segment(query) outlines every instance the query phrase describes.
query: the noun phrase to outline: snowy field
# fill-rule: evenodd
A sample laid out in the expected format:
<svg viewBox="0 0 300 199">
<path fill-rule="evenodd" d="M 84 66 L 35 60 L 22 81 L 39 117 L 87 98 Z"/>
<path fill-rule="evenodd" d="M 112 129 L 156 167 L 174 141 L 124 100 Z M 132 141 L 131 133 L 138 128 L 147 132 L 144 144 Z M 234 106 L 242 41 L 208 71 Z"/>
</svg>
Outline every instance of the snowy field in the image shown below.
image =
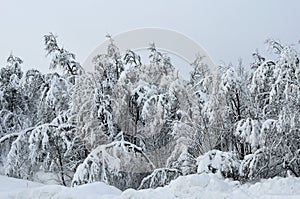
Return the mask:
<svg viewBox="0 0 300 199">
<path fill-rule="evenodd" d="M 138 191 L 131 189 L 126 190 L 122 192 L 116 188 L 105 184 L 101 182 L 94 183 L 86 185 L 82 185 L 74 188 L 70 188 L 57 185 L 45 185 L 29 181 L 11 178 L 4 176 L 0 176 L 0 199 L 8 199 L 12 198 L 17 199 L 97 199 L 141 199 L 139 198 L 148 199 L 158 198 L 167 199 L 179 198 L 192 199 L 199 199 L 203 198 L 216 199 L 226 198 L 235 199 L 248 199 L 252 198 L 271 199 L 300 199 L 300 178 L 296 178 L 292 177 L 288 178 L 276 178 L 265 180 L 255 184 L 249 184 L 241 185 L 237 182 L 222 179 L 215 175 L 211 174 L 193 174 L 195 175 L 184 176 L 180 177 L 167 186 L 162 188 L 142 190 Z"/>
</svg>

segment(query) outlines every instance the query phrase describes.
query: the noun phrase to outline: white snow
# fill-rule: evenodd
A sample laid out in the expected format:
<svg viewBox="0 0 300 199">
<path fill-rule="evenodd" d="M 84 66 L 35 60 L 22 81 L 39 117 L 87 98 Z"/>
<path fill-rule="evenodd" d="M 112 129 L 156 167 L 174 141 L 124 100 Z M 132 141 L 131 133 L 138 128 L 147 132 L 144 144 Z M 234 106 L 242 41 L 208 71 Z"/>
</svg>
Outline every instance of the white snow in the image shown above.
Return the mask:
<svg viewBox="0 0 300 199">
<path fill-rule="evenodd" d="M 253 184 L 246 184 L 242 185 L 238 182 L 218 177 L 218 175 L 202 173 L 203 174 L 195 174 L 186 176 L 182 176 L 173 181 L 167 186 L 154 189 L 138 190 L 128 189 L 123 192 L 114 187 L 104 184 L 106 183 L 98 182 L 79 186 L 72 188 L 55 185 L 45 185 L 24 180 L 11 178 L 4 176 L 0 176 L 0 198 L 8 199 L 12 198 L 23 199 L 37 199 L 41 198 L 45 199 L 49 198 L 54 199 L 118 199 L 137 199 L 141 198 L 146 199 L 172 199 L 176 198 L 195 199 L 207 198 L 212 199 L 230 198 L 233 199 L 250 199 L 254 198 L 263 199 L 279 199 L 283 198 L 288 199 L 300 199 L 300 178 L 293 177 L 285 178 L 281 178 L 277 177 L 272 179 L 263 180 L 260 182 Z"/>
<path fill-rule="evenodd" d="M 46 185 L 30 181 L 12 178 L 0 175 L 0 198 L 3 199 L 64 199 L 99 199 L 105 196 L 110 198 L 114 198 L 111 196 L 116 196 L 121 194 L 120 190 L 114 187 L 108 185 L 102 182 L 98 182 L 84 185 L 78 186 L 74 188 L 66 187 L 59 185 Z"/>
</svg>

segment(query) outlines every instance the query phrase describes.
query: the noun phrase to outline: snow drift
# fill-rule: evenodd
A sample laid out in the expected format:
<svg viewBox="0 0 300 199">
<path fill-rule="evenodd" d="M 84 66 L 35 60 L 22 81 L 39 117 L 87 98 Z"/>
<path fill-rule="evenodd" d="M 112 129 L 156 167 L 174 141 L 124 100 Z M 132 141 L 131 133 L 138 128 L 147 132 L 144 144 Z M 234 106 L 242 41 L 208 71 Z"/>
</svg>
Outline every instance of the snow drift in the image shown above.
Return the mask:
<svg viewBox="0 0 300 199">
<path fill-rule="evenodd" d="M 82 185 L 72 188 L 56 185 L 44 185 L 24 180 L 16 179 L 3 176 L 0 176 L 0 198 L 11 199 L 9 198 L 26 199 L 45 199 L 49 198 L 56 199 L 86 199 L 136 199 L 140 198 L 147 199 L 160 198 L 164 199 L 185 198 L 193 199 L 200 198 L 221 199 L 225 198 L 238 199 L 249 199 L 256 198 L 273 199 L 277 198 L 293 199 L 300 198 L 300 178 L 293 177 L 285 178 L 278 177 L 271 179 L 261 181 L 254 184 L 245 184 L 241 185 L 239 182 L 225 179 L 219 175 L 203 173 L 201 174 L 195 174 L 186 176 L 182 176 L 173 181 L 167 186 L 154 189 L 148 189 L 140 190 L 128 189 L 122 192 L 116 188 L 100 182 Z"/>
</svg>

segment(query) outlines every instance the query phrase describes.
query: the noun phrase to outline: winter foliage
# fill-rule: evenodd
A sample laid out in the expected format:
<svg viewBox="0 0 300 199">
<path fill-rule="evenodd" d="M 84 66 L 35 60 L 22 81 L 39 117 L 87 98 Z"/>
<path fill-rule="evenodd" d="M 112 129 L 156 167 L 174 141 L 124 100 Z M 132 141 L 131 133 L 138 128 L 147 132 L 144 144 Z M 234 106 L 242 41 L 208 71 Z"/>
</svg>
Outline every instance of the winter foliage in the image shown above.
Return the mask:
<svg viewBox="0 0 300 199">
<path fill-rule="evenodd" d="M 93 60 L 95 69 L 94 73 L 85 72 L 75 58 L 74 54 L 58 45 L 57 37 L 50 33 L 44 36 L 46 54 L 53 57 L 49 68 L 62 70 L 57 73 L 43 74 L 37 70 L 22 71 L 23 60 L 11 54 L 5 66 L 0 69 L 0 165 L 4 165 L 6 175 L 14 177 L 35 180 L 41 172 L 53 175 L 57 183 L 67 186 L 75 186 L 100 181 L 124 190 L 128 188 L 143 189 L 163 186 L 180 176 L 198 173 L 216 173 L 226 178 L 231 178 L 244 182 L 279 176 L 300 176 L 300 78 L 299 55 L 294 46 L 285 46 L 274 40 L 267 40 L 268 50 L 273 53 L 272 59 L 265 58 L 258 52 L 253 53 L 254 61 L 251 65 L 251 69 L 246 70 L 240 60 L 236 66 L 231 64 L 219 67 L 214 70 L 203 62 L 203 58 L 199 54 L 192 64 L 193 68 L 189 80 L 181 79 L 169 56 L 159 51 L 153 43 L 149 46 L 149 59 L 144 60 L 132 50 L 128 50 L 122 55 L 112 37 L 108 36 L 109 44 L 105 53 L 97 55 Z"/>
<path fill-rule="evenodd" d="M 83 163 L 79 165 L 74 175 L 72 182 L 72 186 L 100 181 L 105 182 L 121 189 L 131 188 L 129 187 L 137 188 L 140 183 L 139 179 L 143 178 L 153 170 L 154 166 L 152 162 L 142 150 L 141 148 L 129 142 L 125 141 L 121 134 L 121 141 L 115 141 L 105 145 L 100 145 L 90 153 Z"/>
</svg>

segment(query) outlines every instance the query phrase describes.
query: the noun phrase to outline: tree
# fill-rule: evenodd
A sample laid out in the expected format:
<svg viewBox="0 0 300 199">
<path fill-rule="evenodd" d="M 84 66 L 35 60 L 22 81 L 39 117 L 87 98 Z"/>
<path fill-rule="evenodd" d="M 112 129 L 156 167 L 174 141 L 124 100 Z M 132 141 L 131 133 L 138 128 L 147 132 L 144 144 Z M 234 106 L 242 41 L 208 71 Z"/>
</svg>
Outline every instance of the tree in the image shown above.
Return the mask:
<svg viewBox="0 0 300 199">
<path fill-rule="evenodd" d="M 189 91 L 192 94 L 190 102 L 191 102 L 191 115 L 193 126 L 193 132 L 192 137 L 190 143 L 191 147 L 190 147 L 189 151 L 195 158 L 204 153 L 214 148 L 217 144 L 218 134 L 213 131 L 212 125 L 212 121 L 215 116 L 221 116 L 213 110 L 219 110 L 221 103 L 215 104 L 216 100 L 216 94 L 218 90 L 218 80 L 220 79 L 218 71 L 212 71 L 207 64 L 203 63 L 203 58 L 201 55 L 197 55 L 194 62 L 191 64 L 193 67 L 188 85 L 190 86 Z"/>
<path fill-rule="evenodd" d="M 253 117 L 252 102 L 249 93 L 247 85 L 248 82 L 246 73 L 240 60 L 237 70 L 234 67 L 230 66 L 222 76 L 221 79 L 221 95 L 225 100 L 225 109 L 227 109 L 227 113 L 224 118 L 224 125 L 227 130 L 222 138 L 225 143 L 224 148 L 230 151 L 234 149 L 239 152 L 241 159 L 247 154 L 251 153 L 251 149 L 247 151 L 247 144 L 242 136 L 238 137 L 234 137 L 234 129 L 237 123 L 239 123 L 246 118 Z M 255 131 L 255 127 L 253 127 L 253 131 Z M 254 136 L 254 134 L 251 135 Z"/>
<path fill-rule="evenodd" d="M 254 99 L 257 110 L 256 114 L 261 123 L 260 128 L 260 132 L 258 135 L 261 141 L 251 157 L 246 160 L 244 164 L 253 164 L 258 159 L 257 155 L 262 154 L 261 157 L 267 156 L 269 158 L 264 161 L 264 165 L 258 164 L 249 170 L 248 178 L 272 177 L 278 175 L 285 176 L 288 171 L 292 172 L 295 176 L 299 176 L 299 162 L 298 141 L 299 136 L 298 129 L 298 116 L 297 111 L 299 108 L 298 90 L 299 92 L 299 60 L 297 52 L 290 46 L 282 46 L 279 42 L 272 40 L 267 40 L 268 47 L 274 50 L 277 57 L 275 60 L 265 61 L 266 59 L 256 54 L 257 59 L 254 65 L 255 70 L 252 76 L 250 88 L 251 94 Z M 252 173 L 257 173 L 254 177 Z M 258 149 L 261 147 L 263 150 Z"/>
<path fill-rule="evenodd" d="M 128 69 L 124 71 L 114 89 L 113 113 L 115 117 L 116 122 L 124 133 L 125 139 L 143 148 L 157 167 L 166 166 L 166 160 L 171 153 L 173 148 L 174 126 L 179 117 L 177 112 L 180 108 L 178 97 L 181 93 L 177 95 L 177 91 L 173 91 L 173 86 L 170 86 L 173 81 L 175 86 L 179 78 L 174 68 L 168 60 L 167 56 L 156 50 L 155 46 L 150 46 L 150 64 L 141 65 L 137 58 L 138 56 L 129 51 L 125 58 L 126 63 L 129 63 Z M 126 60 L 131 58 L 132 62 Z M 135 57 L 136 61 L 132 61 Z"/>
<path fill-rule="evenodd" d="M 98 146 L 103 144 L 107 144 L 108 142 L 113 140 L 114 136 L 118 133 L 118 129 L 116 125 L 112 114 L 111 101 L 111 96 L 107 94 L 102 93 L 102 86 L 100 78 L 97 74 L 85 74 L 79 77 L 74 87 L 74 91 L 72 95 L 71 105 L 70 109 L 71 111 L 71 115 L 70 122 L 77 126 L 76 135 L 83 143 L 87 150 L 87 153 Z"/>
<path fill-rule="evenodd" d="M 70 78 L 70 81 L 74 83 L 75 81 L 74 77 L 83 73 L 83 69 L 80 64 L 76 61 L 75 54 L 74 54 L 59 46 L 57 42 L 57 36 L 53 35 L 53 33 L 49 33 L 48 35 L 44 35 L 45 47 L 46 52 L 47 50 L 47 55 L 53 55 L 52 62 L 51 60 L 50 67 L 52 69 L 61 68 L 63 71 L 64 75 L 65 75 Z"/>
<path fill-rule="evenodd" d="M 36 173 L 41 170 L 44 172 L 50 172 L 57 173 L 58 178 L 58 182 L 66 186 L 70 181 L 74 172 L 70 166 L 73 159 L 71 158 L 69 153 L 71 148 L 74 135 L 74 126 L 67 124 L 67 115 L 61 115 L 56 118 L 50 123 L 46 123 L 33 128 L 26 129 L 20 133 L 18 137 L 13 143 L 8 155 L 6 167 L 6 174 L 13 177 L 21 178 L 32 179 Z"/>
<path fill-rule="evenodd" d="M 117 82 L 120 77 L 121 74 L 124 70 L 123 64 L 120 53 L 118 47 L 114 44 L 114 40 L 108 34 L 107 38 L 108 37 L 110 42 L 107 48 L 107 53 L 98 55 L 93 58 L 93 61 L 95 65 L 95 69 L 99 75 L 101 79 L 102 85 L 102 92 L 105 94 L 111 94 L 112 90 L 114 86 Z"/>
<path fill-rule="evenodd" d="M 23 75 L 23 73 L 21 69 L 21 65 L 23 62 L 20 58 L 10 55 L 7 60 L 7 64 L 6 67 L 2 68 L 0 72 L 0 77 L 1 93 L 1 108 L 2 110 L 6 110 L 16 116 L 21 116 L 23 112 L 22 94 L 20 90 L 20 81 Z M 21 128 L 22 124 L 21 123 L 17 124 L 15 122 L 15 124 L 20 126 Z"/>
<path fill-rule="evenodd" d="M 27 126 L 27 121 L 25 115 L 25 108 L 24 97 L 22 92 L 20 83 L 23 73 L 21 69 L 21 65 L 23 62 L 20 58 L 16 57 L 11 54 L 7 60 L 7 65 L 1 69 L 0 74 L 0 136 L 0 159 L 5 161 L 7 154 L 10 148 L 11 143 L 16 136 L 16 132 Z"/>
<path fill-rule="evenodd" d="M 46 74 L 44 77 L 44 83 L 42 86 L 42 91 L 40 99 L 38 106 L 38 109 L 37 116 L 40 123 L 41 124 L 45 123 L 49 123 L 55 118 L 63 112 L 68 110 L 70 106 L 70 100 L 72 95 L 73 89 L 73 85 L 66 79 L 55 73 L 51 74 L 50 72 L 50 74 Z"/>
<path fill-rule="evenodd" d="M 21 92 L 23 96 L 24 110 L 24 117 L 22 120 L 26 122 L 26 126 L 23 127 L 25 128 L 34 126 L 38 123 L 42 120 L 38 114 L 40 110 L 39 110 L 42 97 L 43 90 L 45 89 L 46 84 L 45 80 L 45 76 L 41 74 L 42 73 L 37 70 L 33 69 L 27 71 L 21 80 L 20 84 Z"/>
</svg>

